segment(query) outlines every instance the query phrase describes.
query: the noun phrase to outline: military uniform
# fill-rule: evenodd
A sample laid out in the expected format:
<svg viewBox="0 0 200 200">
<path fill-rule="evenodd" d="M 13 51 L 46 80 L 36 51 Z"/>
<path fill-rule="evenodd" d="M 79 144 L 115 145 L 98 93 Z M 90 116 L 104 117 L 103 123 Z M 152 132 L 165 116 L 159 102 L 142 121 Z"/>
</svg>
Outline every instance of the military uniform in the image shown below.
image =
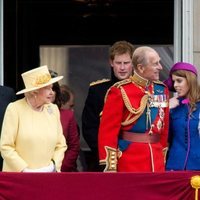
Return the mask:
<svg viewBox="0 0 200 200">
<path fill-rule="evenodd" d="M 118 81 L 118 80 L 112 73 L 112 77 L 110 81 L 110 79 L 104 79 L 97 81 L 91 83 L 89 88 L 88 95 L 85 102 L 84 108 L 82 114 L 82 133 L 84 138 L 91 150 L 91 154 L 92 154 L 89 159 L 88 167 L 88 171 L 102 171 L 99 167 L 98 146 L 98 132 L 100 120 L 100 115 L 103 109 L 105 95 L 107 91 L 112 85 Z"/>
<path fill-rule="evenodd" d="M 99 144 L 99 154 L 100 164 L 106 166 L 104 171 L 135 172 L 133 171 L 142 172 L 149 172 L 164 171 L 165 158 L 163 152 L 167 148 L 167 143 L 169 120 L 169 106 L 168 108 L 169 93 L 167 87 L 162 82 L 158 81 L 151 83 L 147 80 L 142 78 L 135 73 L 131 78 L 119 82 L 109 89 L 101 120 L 99 131 L 99 136 L 98 140 Z"/>
</svg>

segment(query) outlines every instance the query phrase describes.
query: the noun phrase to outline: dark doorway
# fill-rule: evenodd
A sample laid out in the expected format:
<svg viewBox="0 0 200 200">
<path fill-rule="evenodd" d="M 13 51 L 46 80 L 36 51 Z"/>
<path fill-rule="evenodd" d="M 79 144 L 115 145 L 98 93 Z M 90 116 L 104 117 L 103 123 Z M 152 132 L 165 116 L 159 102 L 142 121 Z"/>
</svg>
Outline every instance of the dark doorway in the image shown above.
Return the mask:
<svg viewBox="0 0 200 200">
<path fill-rule="evenodd" d="M 83 0 L 4 0 L 4 80 L 5 84 L 10 86 L 17 90 L 22 87 L 20 74 L 27 70 L 38 66 L 40 62 L 39 49 L 39 45 L 109 45 L 113 43 L 117 40 L 127 40 L 135 44 L 173 44 L 173 22 L 174 0 Z"/>
</svg>

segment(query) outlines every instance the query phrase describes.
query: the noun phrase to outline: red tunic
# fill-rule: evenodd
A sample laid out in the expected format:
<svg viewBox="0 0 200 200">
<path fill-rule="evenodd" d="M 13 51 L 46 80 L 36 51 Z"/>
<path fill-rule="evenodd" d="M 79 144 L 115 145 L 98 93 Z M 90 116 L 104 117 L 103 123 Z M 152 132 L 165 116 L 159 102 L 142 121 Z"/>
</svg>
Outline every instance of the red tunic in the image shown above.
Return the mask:
<svg viewBox="0 0 200 200">
<path fill-rule="evenodd" d="M 167 146 L 167 142 L 169 114 L 169 110 L 167 102 L 169 97 L 168 90 L 164 85 L 164 93 L 166 96 L 166 106 L 160 108 L 153 122 L 152 121 L 153 126 L 152 130 L 153 134 L 160 134 L 160 141 L 157 143 L 142 143 L 132 142 L 128 146 L 123 152 L 119 151 L 118 146 L 118 142 L 121 131 L 130 130 L 137 122 L 137 120 L 125 125 L 122 124 L 130 113 L 130 109 L 137 111 L 144 104 L 140 102 L 145 93 L 144 87 L 139 86 L 134 83 L 130 81 L 126 81 L 125 84 L 112 86 L 108 94 L 103 110 L 103 113 L 100 124 L 99 131 L 99 152 L 100 164 L 105 164 L 106 166 L 105 171 L 110 171 L 127 172 L 141 172 L 164 171 L 164 162 L 163 149 Z M 113 167 L 111 170 L 107 170 L 108 165 L 112 166 L 116 160 L 116 170 Z M 122 88 L 125 92 L 128 98 L 122 98 Z M 152 93 L 153 91 L 154 85 L 158 83 L 152 83 L 150 89 Z M 128 105 L 127 100 L 130 102 L 131 108 L 125 105 Z M 131 117 L 137 117 L 137 113 Z M 116 159 L 113 156 L 116 151 Z M 145 121 L 144 124 L 145 127 Z"/>
</svg>

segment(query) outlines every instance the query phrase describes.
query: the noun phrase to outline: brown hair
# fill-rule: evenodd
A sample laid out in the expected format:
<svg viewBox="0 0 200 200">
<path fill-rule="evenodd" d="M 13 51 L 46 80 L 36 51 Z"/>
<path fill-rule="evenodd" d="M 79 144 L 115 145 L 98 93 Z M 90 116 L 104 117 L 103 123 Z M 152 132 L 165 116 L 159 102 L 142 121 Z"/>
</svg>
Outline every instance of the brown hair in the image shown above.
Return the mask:
<svg viewBox="0 0 200 200">
<path fill-rule="evenodd" d="M 134 50 L 134 46 L 130 43 L 126 41 L 118 41 L 114 43 L 110 48 L 109 52 L 109 56 L 110 60 L 114 60 L 116 54 L 117 55 L 121 55 L 127 53 L 129 54 L 132 59 L 132 55 Z"/>
<path fill-rule="evenodd" d="M 61 95 L 60 86 L 58 82 L 54 83 L 53 84 L 52 90 L 55 92 L 55 101 L 52 103 L 56 104 L 60 109 L 61 107 L 62 102 L 61 99 Z"/>
<path fill-rule="evenodd" d="M 60 107 L 61 109 L 61 95 L 60 86 L 58 82 L 54 83 L 53 84 L 52 90 L 55 92 L 55 101 L 53 103 L 57 105 L 59 109 Z M 58 73 L 50 69 L 49 70 L 50 74 L 52 78 L 54 78 L 58 76 Z"/>
</svg>

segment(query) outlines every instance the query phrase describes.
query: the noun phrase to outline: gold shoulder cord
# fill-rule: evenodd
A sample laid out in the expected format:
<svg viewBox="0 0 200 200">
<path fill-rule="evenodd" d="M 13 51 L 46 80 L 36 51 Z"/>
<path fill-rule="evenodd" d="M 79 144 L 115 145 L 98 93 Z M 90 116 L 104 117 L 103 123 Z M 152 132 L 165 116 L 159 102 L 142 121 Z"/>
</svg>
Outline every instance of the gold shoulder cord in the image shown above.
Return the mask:
<svg viewBox="0 0 200 200">
<path fill-rule="evenodd" d="M 110 81 L 110 79 L 103 79 L 95 81 L 94 81 L 90 83 L 90 86 L 92 86 L 106 82 Z"/>
<path fill-rule="evenodd" d="M 109 92 L 112 86 L 113 87 L 120 88 L 121 86 L 131 82 L 132 81 L 129 77 L 129 79 L 124 79 L 126 80 L 119 81 L 114 84 L 108 89 L 104 98 L 104 104 L 106 100 Z"/>
<path fill-rule="evenodd" d="M 104 104 L 106 101 L 107 97 L 110 90 L 110 88 L 109 88 L 106 93 L 105 97 L 104 98 Z M 100 119 L 102 117 L 103 111 L 101 111 L 99 115 Z"/>
<path fill-rule="evenodd" d="M 142 114 L 145 109 L 145 108 L 147 104 L 148 99 L 148 95 L 147 94 L 142 97 L 139 108 L 137 109 L 133 108 L 127 95 L 124 89 L 122 88 L 124 87 L 120 87 L 121 92 L 124 103 L 129 112 L 130 112 L 126 119 L 120 124 L 123 126 L 129 125 L 139 118 Z"/>
<path fill-rule="evenodd" d="M 105 103 L 109 92 L 111 88 L 111 86 L 107 91 L 105 96 L 104 99 L 104 103 Z"/>
<path fill-rule="evenodd" d="M 130 112 L 126 119 L 120 124 L 123 126 L 124 126 L 128 125 L 132 123 L 140 117 L 145 109 L 145 108 L 147 104 L 148 98 L 148 94 L 144 95 L 141 100 L 140 103 L 140 105 L 138 109 L 133 108 L 127 95 L 122 85 L 128 83 L 132 81 L 128 79 L 127 80 L 121 81 L 112 85 L 120 89 L 124 103 L 129 112 Z M 109 92 L 111 88 L 111 86 L 107 91 L 105 96 L 104 99 L 104 104 L 106 100 Z M 101 117 L 102 113 L 102 111 L 100 114 Z"/>
</svg>

